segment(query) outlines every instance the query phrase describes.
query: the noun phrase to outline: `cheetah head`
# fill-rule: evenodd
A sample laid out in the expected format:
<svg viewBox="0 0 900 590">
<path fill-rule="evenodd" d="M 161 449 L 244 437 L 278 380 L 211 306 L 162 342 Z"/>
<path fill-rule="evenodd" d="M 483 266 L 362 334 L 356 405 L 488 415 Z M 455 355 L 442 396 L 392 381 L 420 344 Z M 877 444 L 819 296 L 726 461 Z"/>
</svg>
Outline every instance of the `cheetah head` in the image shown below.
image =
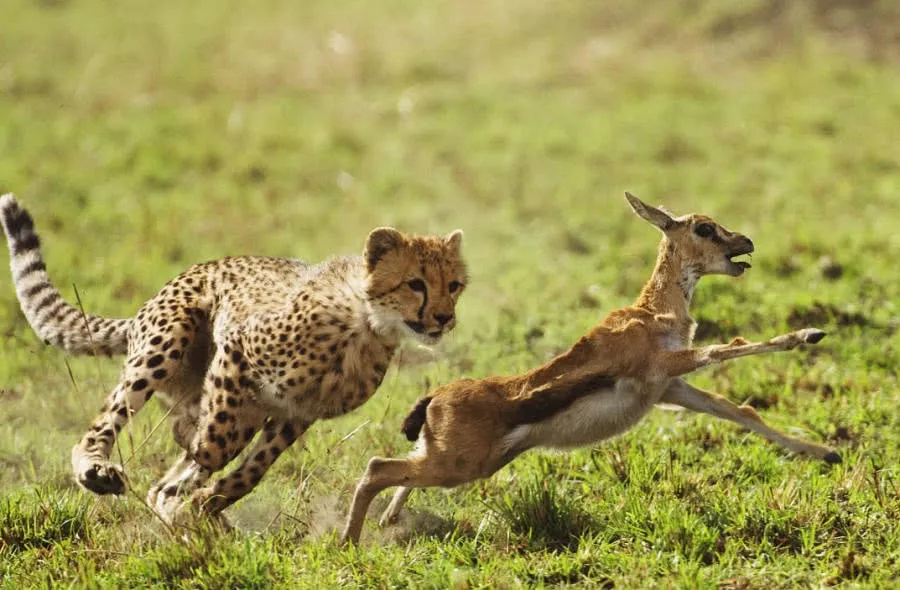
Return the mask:
<svg viewBox="0 0 900 590">
<path fill-rule="evenodd" d="M 364 255 L 367 271 L 367 293 L 375 326 L 408 334 L 427 344 L 434 344 L 456 325 L 455 306 L 467 283 L 467 269 L 461 254 L 462 230 L 457 230 L 445 236 L 414 236 L 406 235 L 393 228 L 377 228 L 370 233 L 367 239 Z"/>
</svg>

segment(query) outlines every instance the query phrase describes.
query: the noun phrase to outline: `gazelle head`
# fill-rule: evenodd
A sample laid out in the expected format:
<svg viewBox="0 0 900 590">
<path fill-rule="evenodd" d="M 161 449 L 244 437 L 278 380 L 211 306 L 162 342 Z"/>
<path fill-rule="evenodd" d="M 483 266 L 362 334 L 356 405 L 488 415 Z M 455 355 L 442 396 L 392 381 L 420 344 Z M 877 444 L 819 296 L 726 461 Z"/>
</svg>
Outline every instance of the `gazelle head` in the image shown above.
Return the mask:
<svg viewBox="0 0 900 590">
<path fill-rule="evenodd" d="M 690 214 L 675 218 L 665 210 L 648 205 L 627 191 L 625 196 L 635 213 L 662 231 L 667 241 L 681 257 L 684 263 L 693 266 L 699 275 L 722 274 L 733 276 L 741 276 L 751 266 L 747 261 L 734 261 L 735 257 L 752 253 L 754 249 L 753 242 L 743 234 L 729 231 L 709 217 L 697 214 Z"/>
</svg>

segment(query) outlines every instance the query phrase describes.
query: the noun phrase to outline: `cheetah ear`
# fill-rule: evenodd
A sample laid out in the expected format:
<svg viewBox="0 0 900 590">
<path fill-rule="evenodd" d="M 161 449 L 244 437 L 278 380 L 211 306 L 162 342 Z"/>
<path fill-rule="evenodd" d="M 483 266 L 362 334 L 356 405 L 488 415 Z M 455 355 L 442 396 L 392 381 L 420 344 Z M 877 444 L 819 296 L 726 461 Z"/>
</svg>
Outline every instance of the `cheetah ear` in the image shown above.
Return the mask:
<svg viewBox="0 0 900 590">
<path fill-rule="evenodd" d="M 381 227 L 373 230 L 367 237 L 364 254 L 368 270 L 372 272 L 377 264 L 385 255 L 401 246 L 406 241 L 400 231 L 390 227 Z"/>
<path fill-rule="evenodd" d="M 458 253 L 461 248 L 463 237 L 463 232 L 460 228 L 444 236 L 444 243 L 449 249 Z"/>
<path fill-rule="evenodd" d="M 660 208 L 656 208 L 648 205 L 635 196 L 626 191 L 624 196 L 636 214 L 661 230 L 665 232 L 674 227 L 677 223 L 675 219 L 665 211 Z"/>
</svg>

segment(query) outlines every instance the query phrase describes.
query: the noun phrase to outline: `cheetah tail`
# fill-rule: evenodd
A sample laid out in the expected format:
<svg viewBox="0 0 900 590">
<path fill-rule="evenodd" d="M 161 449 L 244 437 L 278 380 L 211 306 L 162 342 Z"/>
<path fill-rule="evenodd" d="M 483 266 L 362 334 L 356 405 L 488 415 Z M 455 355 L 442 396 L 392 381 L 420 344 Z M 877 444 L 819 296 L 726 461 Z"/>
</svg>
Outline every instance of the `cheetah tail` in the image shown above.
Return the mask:
<svg viewBox="0 0 900 590">
<path fill-rule="evenodd" d="M 409 441 L 416 441 L 418 437 L 426 419 L 426 414 L 427 408 L 433 398 L 432 396 L 427 396 L 419 399 L 413 409 L 404 421 L 401 431 Z"/>
<path fill-rule="evenodd" d="M 10 266 L 20 306 L 33 330 L 47 343 L 55 345 L 74 355 L 121 354 L 127 351 L 127 331 L 131 319 L 109 319 L 85 314 L 64 300 L 58 290 L 50 281 L 40 250 L 40 244 L 31 215 L 20 206 L 12 194 L 0 195 L 0 219 L 7 237 L 10 254 Z"/>
</svg>

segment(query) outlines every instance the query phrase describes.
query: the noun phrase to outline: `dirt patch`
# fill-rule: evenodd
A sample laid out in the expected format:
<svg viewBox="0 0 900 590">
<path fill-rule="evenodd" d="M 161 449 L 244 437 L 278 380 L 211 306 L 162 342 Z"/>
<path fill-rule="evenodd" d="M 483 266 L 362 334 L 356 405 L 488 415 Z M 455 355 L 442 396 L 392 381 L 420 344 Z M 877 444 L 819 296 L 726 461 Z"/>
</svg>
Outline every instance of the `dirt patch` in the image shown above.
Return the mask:
<svg viewBox="0 0 900 590">
<path fill-rule="evenodd" d="M 759 410 L 764 410 L 772 407 L 778 405 L 779 401 L 779 397 L 777 393 L 770 393 L 766 394 L 758 394 L 750 396 L 746 399 L 745 404 Z"/>
<path fill-rule="evenodd" d="M 696 320 L 697 325 L 695 335 L 695 340 L 728 340 L 740 334 L 740 329 L 736 326 L 727 322 L 718 322 L 701 317 Z"/>
<path fill-rule="evenodd" d="M 815 301 L 810 307 L 796 307 L 792 309 L 787 319 L 788 325 L 793 329 L 798 329 L 806 327 L 834 323 L 841 327 L 855 326 L 864 327 L 870 327 L 875 324 L 867 317 L 861 313 L 844 311 L 833 305 Z"/>
<path fill-rule="evenodd" d="M 852 389 L 858 385 L 851 380 L 846 380 L 836 385 L 828 383 L 823 383 L 812 378 L 804 376 L 796 380 L 793 384 L 794 390 L 806 393 L 818 394 L 824 400 L 831 399 L 838 393 Z"/>
<path fill-rule="evenodd" d="M 776 275 L 782 278 L 789 278 L 795 275 L 801 268 L 801 264 L 797 257 L 793 255 L 780 257 L 776 262 L 774 269 Z"/>
<path fill-rule="evenodd" d="M 835 428 L 835 432 L 828 437 L 828 440 L 835 441 L 847 441 L 855 443 L 859 441 L 859 433 L 855 432 L 848 427 L 843 425 L 840 425 Z"/>
<path fill-rule="evenodd" d="M 455 533 L 470 536 L 474 535 L 472 528 L 465 522 L 457 523 L 451 520 L 445 519 L 435 514 L 404 507 L 395 523 L 384 527 L 378 526 L 378 520 L 382 511 L 387 507 L 387 501 L 381 505 L 377 505 L 378 510 L 373 512 L 372 517 L 367 522 L 368 532 L 363 538 L 372 539 L 376 544 L 393 543 L 404 544 L 418 537 L 429 537 L 437 539 L 444 539 L 449 535 Z"/>
<path fill-rule="evenodd" d="M 664 142 L 657 152 L 656 157 L 657 161 L 668 164 L 676 164 L 684 161 L 701 159 L 703 155 L 701 151 L 693 145 L 685 138 L 677 136 L 670 136 Z"/>
<path fill-rule="evenodd" d="M 815 30 L 827 36 L 834 46 L 868 60 L 880 62 L 894 60 L 900 57 L 900 34 L 897 25 L 899 12 L 894 2 L 880 2 L 876 0 L 823 0 L 791 3 L 777 0 L 764 0 L 746 3 L 738 10 L 725 10 L 707 24 L 707 34 L 714 39 L 723 40 L 756 33 L 768 44 L 768 48 L 759 47 L 767 54 L 771 54 L 789 44 L 789 40 L 802 28 Z"/>
<path fill-rule="evenodd" d="M 568 230 L 563 237 L 563 242 L 565 250 L 574 254 L 581 256 L 585 256 L 591 254 L 593 250 L 590 243 L 578 235 Z"/>
<path fill-rule="evenodd" d="M 22 398 L 23 394 L 17 390 L 10 388 L 0 388 L 0 399 L 5 400 L 17 400 Z"/>
<path fill-rule="evenodd" d="M 534 345 L 541 339 L 543 338 L 545 334 L 544 329 L 540 326 L 533 326 L 526 332 L 525 336 L 525 340 L 529 350 L 532 350 Z"/>
<path fill-rule="evenodd" d="M 343 505 L 337 495 L 327 495 L 312 498 L 309 505 L 310 510 L 307 522 L 309 527 L 308 533 L 311 538 L 318 538 L 324 535 L 330 534 L 334 531 L 341 531 L 345 522 L 347 507 Z"/>
<path fill-rule="evenodd" d="M 133 279 L 129 277 L 126 277 L 114 286 L 112 292 L 113 298 L 118 301 L 130 302 L 140 299 L 145 293 L 145 289 Z"/>
<path fill-rule="evenodd" d="M 384 527 L 379 526 L 378 522 L 383 511 L 387 508 L 395 487 L 381 494 L 372 502 L 365 522 L 362 536 L 364 544 L 380 545 L 404 543 L 421 536 L 443 539 L 452 533 L 474 535 L 472 528 L 467 523 L 448 520 L 427 511 L 420 511 L 405 505 L 400 513 L 396 522 Z M 336 493 L 311 497 L 308 504 L 309 510 L 303 520 L 308 526 L 307 536 L 314 539 L 342 532 L 345 523 L 348 497 L 342 499 Z M 422 493 L 422 490 L 414 490 L 413 494 Z"/>
<path fill-rule="evenodd" d="M 754 587 L 748 579 L 740 578 L 733 578 L 720 582 L 717 586 L 718 590 L 749 590 Z"/>
<path fill-rule="evenodd" d="M 819 270 L 823 277 L 830 280 L 836 280 L 842 277 L 844 273 L 844 266 L 835 260 L 830 256 L 823 256 L 819 261 Z"/>
</svg>

